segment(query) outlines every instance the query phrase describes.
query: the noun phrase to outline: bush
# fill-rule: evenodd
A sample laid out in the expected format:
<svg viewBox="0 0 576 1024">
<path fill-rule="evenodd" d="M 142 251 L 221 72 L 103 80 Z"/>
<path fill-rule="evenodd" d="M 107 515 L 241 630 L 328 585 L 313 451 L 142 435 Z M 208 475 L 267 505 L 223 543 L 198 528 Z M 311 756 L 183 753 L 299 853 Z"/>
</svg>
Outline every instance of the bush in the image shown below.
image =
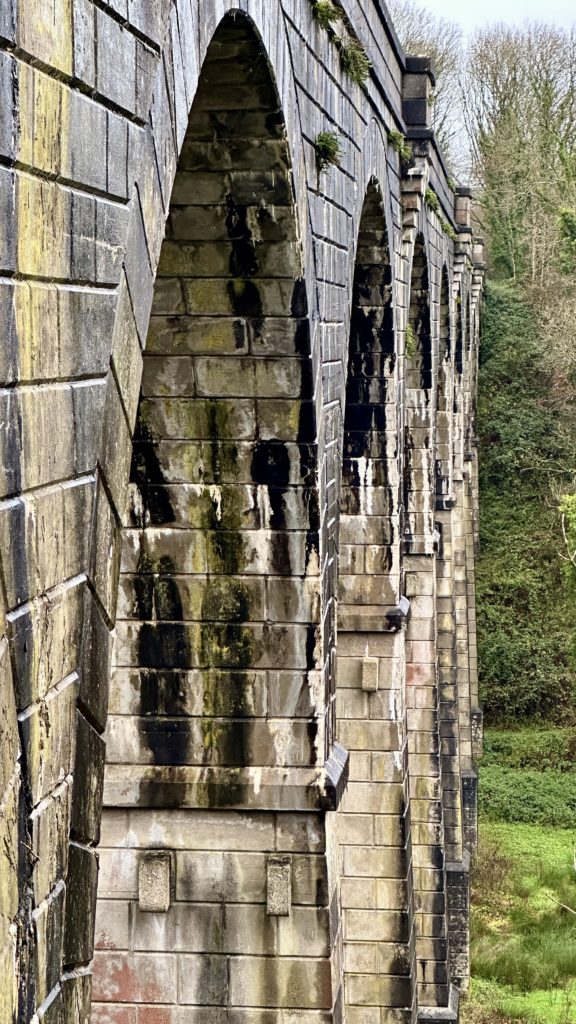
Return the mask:
<svg viewBox="0 0 576 1024">
<path fill-rule="evenodd" d="M 482 761 L 482 768 L 495 765 L 516 769 L 532 769 L 538 771 L 550 771 L 567 772 L 576 770 L 576 729 L 524 729 L 515 731 L 487 730 L 484 739 L 484 751 Z"/>
<path fill-rule="evenodd" d="M 481 767 L 479 791 L 479 810 L 486 821 L 516 822 L 570 828 L 576 821 L 576 774 L 569 774 L 555 770 L 541 772 L 530 770 L 511 769 L 497 765 Z"/>
<path fill-rule="evenodd" d="M 573 598 L 559 553 L 563 546 L 558 502 L 553 499 L 550 480 L 569 491 L 574 444 L 570 430 L 547 398 L 552 391 L 552 378 L 543 361 L 536 315 L 517 287 L 492 283 L 487 290 L 481 354 L 478 419 L 480 440 L 481 546 L 477 572 L 479 662 L 481 694 L 488 723 L 509 724 L 530 720 L 571 724 L 576 720 L 576 687 L 574 669 Z"/>
</svg>

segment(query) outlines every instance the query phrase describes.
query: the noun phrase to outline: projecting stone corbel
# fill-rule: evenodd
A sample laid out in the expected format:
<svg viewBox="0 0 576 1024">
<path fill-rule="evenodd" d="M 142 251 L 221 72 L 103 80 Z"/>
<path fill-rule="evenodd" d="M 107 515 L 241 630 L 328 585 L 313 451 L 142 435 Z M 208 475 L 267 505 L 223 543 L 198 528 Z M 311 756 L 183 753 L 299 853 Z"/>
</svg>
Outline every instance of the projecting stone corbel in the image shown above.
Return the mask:
<svg viewBox="0 0 576 1024">
<path fill-rule="evenodd" d="M 325 764 L 325 810 L 337 810 L 348 782 L 349 772 L 349 753 L 341 744 L 335 743 Z"/>
</svg>

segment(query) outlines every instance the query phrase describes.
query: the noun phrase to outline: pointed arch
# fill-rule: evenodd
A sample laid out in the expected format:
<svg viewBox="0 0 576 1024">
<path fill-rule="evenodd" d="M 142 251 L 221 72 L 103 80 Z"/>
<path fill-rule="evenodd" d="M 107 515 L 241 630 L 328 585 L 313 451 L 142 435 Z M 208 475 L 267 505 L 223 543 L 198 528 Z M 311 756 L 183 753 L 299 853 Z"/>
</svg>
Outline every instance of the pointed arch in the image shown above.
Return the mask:
<svg viewBox="0 0 576 1024">
<path fill-rule="evenodd" d="M 430 544 L 434 528 L 433 472 L 433 346 L 430 307 L 430 281 L 425 239 L 420 233 L 415 240 L 411 274 L 409 314 L 406 338 L 405 392 L 406 417 L 403 477 L 404 505 L 404 539 L 410 550 L 423 550 Z"/>
<path fill-rule="evenodd" d="M 436 418 L 436 462 L 435 469 L 437 506 L 442 507 L 451 496 L 452 486 L 452 428 L 453 422 L 454 360 L 450 303 L 450 286 L 447 266 L 442 269 L 439 312 L 439 340 Z"/>
<path fill-rule="evenodd" d="M 396 381 L 396 356 L 391 257 L 383 210 L 381 189 L 375 178 L 368 185 L 361 217 L 354 276 L 345 409 L 340 516 L 340 547 L 339 630 L 343 629 L 360 615 L 382 614 L 382 606 L 396 606 L 400 596 L 399 561 L 399 512 L 396 461 L 398 453 Z"/>
</svg>

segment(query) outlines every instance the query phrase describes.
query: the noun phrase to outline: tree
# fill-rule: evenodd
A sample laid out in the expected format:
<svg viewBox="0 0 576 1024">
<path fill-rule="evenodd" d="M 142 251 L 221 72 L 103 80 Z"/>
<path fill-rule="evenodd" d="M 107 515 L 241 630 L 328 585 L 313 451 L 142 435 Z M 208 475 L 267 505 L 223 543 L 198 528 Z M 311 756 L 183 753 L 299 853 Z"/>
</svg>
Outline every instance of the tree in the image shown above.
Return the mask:
<svg viewBox="0 0 576 1024">
<path fill-rule="evenodd" d="M 459 82 L 461 71 L 463 37 L 461 28 L 457 24 L 435 16 L 412 0 L 389 0 L 388 6 L 396 30 L 406 52 L 411 55 L 423 55 L 431 57 L 434 62 L 436 73 L 436 85 L 432 114 L 434 127 L 439 140 L 449 159 L 456 158 L 459 147 L 454 145 L 461 130 L 461 111 L 459 101 Z"/>
</svg>

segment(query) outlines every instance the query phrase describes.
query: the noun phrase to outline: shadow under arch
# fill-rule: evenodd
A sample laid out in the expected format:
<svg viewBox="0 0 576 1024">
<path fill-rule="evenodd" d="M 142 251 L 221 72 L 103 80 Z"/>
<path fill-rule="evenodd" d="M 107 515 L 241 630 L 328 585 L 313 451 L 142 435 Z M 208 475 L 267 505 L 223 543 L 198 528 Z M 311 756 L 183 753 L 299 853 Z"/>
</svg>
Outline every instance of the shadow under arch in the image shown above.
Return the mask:
<svg viewBox="0 0 576 1024">
<path fill-rule="evenodd" d="M 383 605 L 394 606 L 400 598 L 399 557 L 398 448 L 395 332 L 392 281 L 392 268 L 379 184 L 373 178 L 368 185 L 361 217 L 354 275 L 346 392 L 340 511 L 340 545 L 341 553 L 339 607 L 339 629 L 350 614 L 361 614 L 360 606 L 377 605 L 379 615 Z M 367 587 L 368 579 L 373 579 L 372 590 Z"/>
<path fill-rule="evenodd" d="M 404 607 L 400 569 L 400 485 L 398 469 L 398 408 L 397 359 L 391 254 L 380 185 L 374 177 L 368 184 L 361 215 L 354 276 L 345 407 L 340 516 L 337 695 L 338 735 L 357 767 L 342 806 L 340 839 L 343 857 L 342 893 L 344 926 L 346 1004 L 352 1016 L 374 999 L 384 1012 L 410 1016 L 415 1000 L 411 842 L 408 792 L 404 659 Z M 394 911 L 387 914 L 386 928 L 375 943 L 365 931 L 366 893 L 372 890 L 383 893 Z M 367 834 L 366 823 L 376 811 L 375 828 Z"/>
<path fill-rule="evenodd" d="M 425 240 L 420 233 L 415 240 L 411 275 L 408 325 L 406 335 L 405 393 L 405 442 L 403 476 L 404 518 L 404 538 L 406 549 L 414 553 L 426 551 L 431 546 L 434 528 L 433 435 L 433 348 L 430 306 L 430 282 Z"/>
<path fill-rule="evenodd" d="M 449 503 L 452 496 L 452 437 L 454 394 L 454 359 L 452 329 L 450 309 L 450 288 L 448 271 L 445 265 L 442 270 L 439 315 L 439 344 L 436 412 L 436 455 L 435 468 L 436 490 L 436 509 L 442 509 Z"/>
</svg>

